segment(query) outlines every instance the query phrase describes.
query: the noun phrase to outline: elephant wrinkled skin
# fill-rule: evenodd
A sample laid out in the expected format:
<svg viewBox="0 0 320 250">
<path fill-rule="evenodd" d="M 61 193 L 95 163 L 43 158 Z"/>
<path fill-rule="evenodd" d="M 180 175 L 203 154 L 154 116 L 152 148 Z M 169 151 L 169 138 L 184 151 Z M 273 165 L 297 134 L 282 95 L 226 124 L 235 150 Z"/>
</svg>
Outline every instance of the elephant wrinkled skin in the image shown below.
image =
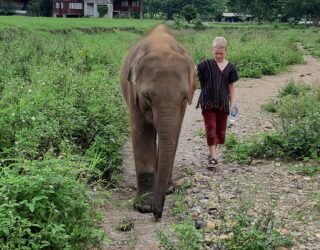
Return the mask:
<svg viewBox="0 0 320 250">
<path fill-rule="evenodd" d="M 134 204 L 135 209 L 141 212 L 153 212 L 155 219 L 161 219 L 167 189 L 172 183 L 172 170 L 180 132 L 187 103 L 191 104 L 196 85 L 194 64 L 190 55 L 179 44 L 165 25 L 158 25 L 136 44 L 129 52 L 123 63 L 120 74 L 120 78 L 123 95 L 130 113 L 131 131 L 137 180 L 137 198 Z"/>
</svg>

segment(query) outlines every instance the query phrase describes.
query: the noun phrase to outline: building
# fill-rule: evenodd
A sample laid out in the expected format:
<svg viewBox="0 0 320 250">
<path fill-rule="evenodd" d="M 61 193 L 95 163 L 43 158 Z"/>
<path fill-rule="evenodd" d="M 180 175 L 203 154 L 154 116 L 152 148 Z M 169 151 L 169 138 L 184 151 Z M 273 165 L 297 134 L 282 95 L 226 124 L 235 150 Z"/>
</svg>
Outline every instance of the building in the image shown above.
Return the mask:
<svg viewBox="0 0 320 250">
<path fill-rule="evenodd" d="M 251 21 L 252 19 L 252 15 L 243 14 L 233 13 L 223 13 L 222 16 L 221 21 L 224 22 L 234 22 Z"/>
<path fill-rule="evenodd" d="M 83 17 L 84 15 L 84 2 L 80 0 L 53 0 L 53 16 L 56 17 Z"/>
<path fill-rule="evenodd" d="M 113 15 L 115 17 L 132 17 L 134 13 L 140 13 L 142 8 L 141 3 L 143 1 L 133 0 L 125 0 L 127 1 L 119 0 L 114 0 L 113 2 L 114 6 Z"/>
<path fill-rule="evenodd" d="M 113 5 L 111 0 L 84 0 L 84 16 L 87 17 L 99 17 L 112 18 L 113 16 Z"/>
<path fill-rule="evenodd" d="M 141 11 L 141 1 L 137 0 L 125 0 L 127 1 L 119 0 L 53 0 L 53 16 L 56 17 L 103 17 L 107 18 L 120 17 L 133 17 L 133 15 L 138 15 Z"/>
</svg>

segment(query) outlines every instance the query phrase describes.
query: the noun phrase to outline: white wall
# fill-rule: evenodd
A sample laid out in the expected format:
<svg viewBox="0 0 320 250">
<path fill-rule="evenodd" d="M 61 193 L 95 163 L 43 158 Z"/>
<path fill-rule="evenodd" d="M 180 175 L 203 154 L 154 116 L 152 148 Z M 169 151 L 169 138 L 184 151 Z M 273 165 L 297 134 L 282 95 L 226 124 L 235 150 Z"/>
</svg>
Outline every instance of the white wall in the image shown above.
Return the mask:
<svg viewBox="0 0 320 250">
<path fill-rule="evenodd" d="M 105 15 L 103 16 L 106 18 L 113 18 L 113 4 L 110 3 L 110 1 L 96 0 L 86 0 L 84 4 L 84 16 L 95 17 L 99 17 L 98 7 L 98 3 L 100 5 L 107 5 L 108 7 L 108 13 Z M 94 4 L 93 8 L 93 12 L 90 5 L 90 7 L 89 8 L 88 4 L 92 3 Z"/>
</svg>

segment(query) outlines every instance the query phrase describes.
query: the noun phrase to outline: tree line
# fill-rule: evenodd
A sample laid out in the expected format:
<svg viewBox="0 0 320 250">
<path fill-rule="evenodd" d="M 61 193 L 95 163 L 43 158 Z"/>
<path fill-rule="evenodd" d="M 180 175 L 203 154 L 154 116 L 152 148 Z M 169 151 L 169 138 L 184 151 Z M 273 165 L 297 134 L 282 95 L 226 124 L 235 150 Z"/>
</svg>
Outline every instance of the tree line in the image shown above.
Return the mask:
<svg viewBox="0 0 320 250">
<path fill-rule="evenodd" d="M 15 0 L 17 1 L 9 0 L 0 0 L 0 14 L 4 15 L 8 15 L 13 14 L 17 7 L 22 5 L 22 10 L 28 10 L 31 15 L 38 16 L 52 16 L 53 2 L 52 0 Z"/>
<path fill-rule="evenodd" d="M 290 21 L 294 22 L 303 19 L 313 20 L 314 24 L 318 24 L 320 20 L 320 0 L 144 0 L 144 15 L 151 18 L 158 18 L 156 17 L 171 19 L 175 17 L 186 17 L 187 20 L 196 16 L 203 20 L 221 20 L 222 14 L 224 12 L 231 12 L 241 14 L 251 14 L 255 21 L 259 22 L 272 21 L 277 21 L 286 22 Z"/>
<path fill-rule="evenodd" d="M 147 18 L 160 18 L 173 19 L 176 17 L 184 17 L 189 21 L 197 17 L 198 17 L 202 20 L 221 20 L 223 12 L 231 12 L 241 14 L 251 14 L 255 21 L 259 22 L 272 21 L 277 21 L 286 22 L 290 21 L 295 22 L 302 19 L 312 20 L 315 25 L 319 25 L 320 17 L 320 0 L 143 0 L 139 0 L 140 4 L 142 2 L 144 16 Z M 9 0 L 0 0 L 0 13 L 4 13 L 13 8 L 15 2 L 23 3 L 23 9 L 28 10 L 34 15 L 43 16 L 52 16 L 52 0 L 19 0 L 15 1 Z"/>
</svg>

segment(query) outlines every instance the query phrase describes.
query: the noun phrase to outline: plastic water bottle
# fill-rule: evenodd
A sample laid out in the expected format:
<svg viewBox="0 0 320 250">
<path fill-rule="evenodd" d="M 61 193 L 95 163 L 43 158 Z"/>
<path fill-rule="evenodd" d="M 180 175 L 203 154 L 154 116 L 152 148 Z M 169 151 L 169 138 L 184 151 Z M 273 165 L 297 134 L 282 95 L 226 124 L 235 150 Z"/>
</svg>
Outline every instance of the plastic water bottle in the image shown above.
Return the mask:
<svg viewBox="0 0 320 250">
<path fill-rule="evenodd" d="M 238 112 L 238 106 L 236 101 L 235 103 L 231 110 L 230 117 L 230 126 L 233 126 L 237 118 Z"/>
</svg>

